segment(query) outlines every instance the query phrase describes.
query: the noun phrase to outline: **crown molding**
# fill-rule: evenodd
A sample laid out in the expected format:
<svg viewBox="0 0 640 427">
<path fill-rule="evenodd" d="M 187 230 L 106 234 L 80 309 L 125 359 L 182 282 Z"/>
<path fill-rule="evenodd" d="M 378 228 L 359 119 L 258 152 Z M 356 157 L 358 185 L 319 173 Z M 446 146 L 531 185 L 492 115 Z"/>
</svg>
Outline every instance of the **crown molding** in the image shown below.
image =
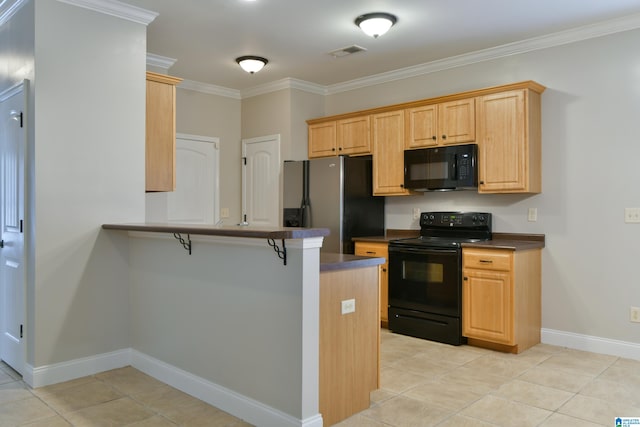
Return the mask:
<svg viewBox="0 0 640 427">
<path fill-rule="evenodd" d="M 27 0 L 7 0 L 0 3 L 0 26 L 9 21 L 14 14 L 25 4 L 27 3 Z"/>
<path fill-rule="evenodd" d="M 178 83 L 178 88 L 183 89 L 190 90 L 203 93 L 231 98 L 236 99 L 241 99 L 241 94 L 239 90 L 224 87 L 185 79 L 179 85 Z"/>
<path fill-rule="evenodd" d="M 177 61 L 177 59 L 162 56 L 150 53 L 147 53 L 146 59 L 146 63 L 148 66 L 152 66 L 160 68 L 167 70 L 174 65 Z"/>
<path fill-rule="evenodd" d="M 326 95 L 327 93 L 325 86 L 293 78 L 285 78 L 280 80 L 246 89 L 241 91 L 242 98 L 247 98 L 280 90 L 287 89 L 296 89 L 320 95 Z"/>
<path fill-rule="evenodd" d="M 326 86 L 326 93 L 330 95 L 403 79 L 419 76 L 471 64 L 558 46 L 635 29 L 640 28 L 640 13 L 581 27 L 573 29 L 481 50 L 467 54 L 459 55 L 444 59 L 366 77 L 332 85 Z"/>
<path fill-rule="evenodd" d="M 284 89 L 297 89 L 320 95 L 330 95 L 394 81 L 423 75 L 458 67 L 524 53 L 563 45 L 640 28 L 640 13 L 619 18 L 605 21 L 560 32 L 451 57 L 353 80 L 326 86 L 291 78 L 287 78 L 239 91 L 201 83 L 193 82 L 183 83 L 178 87 L 189 86 L 184 88 L 224 96 L 230 96 L 237 99 L 247 98 Z"/>
<path fill-rule="evenodd" d="M 159 14 L 158 13 L 130 5 L 116 0 L 57 0 L 60 2 L 69 4 L 113 16 L 145 25 L 149 25 Z"/>
</svg>

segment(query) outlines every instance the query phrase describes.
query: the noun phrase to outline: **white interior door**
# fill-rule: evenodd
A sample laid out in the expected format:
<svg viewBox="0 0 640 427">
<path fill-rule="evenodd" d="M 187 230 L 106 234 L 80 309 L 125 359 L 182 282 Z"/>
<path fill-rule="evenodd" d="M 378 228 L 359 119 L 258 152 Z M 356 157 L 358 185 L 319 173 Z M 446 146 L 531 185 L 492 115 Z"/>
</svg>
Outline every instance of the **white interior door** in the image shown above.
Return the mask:
<svg viewBox="0 0 640 427">
<path fill-rule="evenodd" d="M 5 92 L 0 95 L 0 175 L 2 179 L 0 187 L 0 329 L 0 358 L 21 374 L 23 370 L 25 353 L 24 348 L 25 293 L 24 226 L 24 175 L 26 135 L 26 127 L 24 122 L 26 117 L 25 105 L 26 87 L 29 81 L 25 82 Z"/>
<path fill-rule="evenodd" d="M 167 222 L 196 223 L 214 223 L 218 221 L 219 187 L 218 179 L 219 161 L 219 139 L 182 134 L 178 134 L 176 140 L 176 187 L 175 191 L 167 193 L 168 200 L 167 207 Z"/>
<path fill-rule="evenodd" d="M 279 200 L 280 174 L 281 169 L 280 160 L 280 135 L 268 136 L 242 140 L 243 164 L 243 182 L 242 186 L 243 196 L 243 221 L 253 226 L 276 227 L 280 224 Z"/>
</svg>

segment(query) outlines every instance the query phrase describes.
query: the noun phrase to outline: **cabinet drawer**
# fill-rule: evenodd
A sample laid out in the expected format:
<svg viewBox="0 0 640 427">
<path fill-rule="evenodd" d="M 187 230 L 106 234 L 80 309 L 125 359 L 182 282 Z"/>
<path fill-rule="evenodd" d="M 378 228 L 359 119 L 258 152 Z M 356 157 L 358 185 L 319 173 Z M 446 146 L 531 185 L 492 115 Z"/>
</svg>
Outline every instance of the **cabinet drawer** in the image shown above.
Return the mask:
<svg viewBox="0 0 640 427">
<path fill-rule="evenodd" d="M 379 257 L 383 257 L 388 260 L 388 245 L 383 243 L 368 243 L 356 242 L 355 247 L 355 255 L 364 256 Z"/>
<path fill-rule="evenodd" d="M 492 270 L 510 271 L 512 268 L 512 251 L 498 250 L 487 250 L 463 249 L 463 268 L 472 268 Z"/>
</svg>

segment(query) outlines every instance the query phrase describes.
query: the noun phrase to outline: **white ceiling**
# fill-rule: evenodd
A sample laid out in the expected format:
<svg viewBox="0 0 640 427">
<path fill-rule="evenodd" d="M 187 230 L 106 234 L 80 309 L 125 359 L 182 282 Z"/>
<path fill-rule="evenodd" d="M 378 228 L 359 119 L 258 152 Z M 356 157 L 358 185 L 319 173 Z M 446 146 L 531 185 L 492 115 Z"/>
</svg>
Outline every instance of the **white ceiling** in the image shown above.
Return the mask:
<svg viewBox="0 0 640 427">
<path fill-rule="evenodd" d="M 243 90 L 288 78 L 329 86 L 400 69 L 582 27 L 585 33 L 595 24 L 616 28 L 617 21 L 624 21 L 623 28 L 640 27 L 640 0 L 340 0 L 122 0 L 126 3 L 160 13 L 148 28 L 147 52 L 177 60 L 169 70 L 169 74 L 197 82 L 238 90 Z M 371 12 L 388 12 L 398 16 L 398 22 L 388 33 L 376 39 L 365 36 L 353 22 L 357 15 Z M 259 73 L 250 76 L 235 63 L 235 58 L 243 55 L 259 55 L 269 59 L 269 64 Z M 352 45 L 364 47 L 367 51 L 336 59 L 328 53 Z"/>
</svg>

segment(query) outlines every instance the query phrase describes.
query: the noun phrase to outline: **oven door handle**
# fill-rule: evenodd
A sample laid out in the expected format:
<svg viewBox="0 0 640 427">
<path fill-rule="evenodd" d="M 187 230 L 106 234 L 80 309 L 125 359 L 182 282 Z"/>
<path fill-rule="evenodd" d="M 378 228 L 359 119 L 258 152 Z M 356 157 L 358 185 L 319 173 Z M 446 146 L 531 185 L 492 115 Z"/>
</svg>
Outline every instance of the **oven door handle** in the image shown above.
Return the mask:
<svg viewBox="0 0 640 427">
<path fill-rule="evenodd" d="M 457 255 L 459 250 L 455 249 L 423 249 L 407 248 L 405 247 L 401 248 L 389 247 L 389 252 L 397 253 L 401 254 L 402 253 L 416 254 L 425 255 Z"/>
</svg>

